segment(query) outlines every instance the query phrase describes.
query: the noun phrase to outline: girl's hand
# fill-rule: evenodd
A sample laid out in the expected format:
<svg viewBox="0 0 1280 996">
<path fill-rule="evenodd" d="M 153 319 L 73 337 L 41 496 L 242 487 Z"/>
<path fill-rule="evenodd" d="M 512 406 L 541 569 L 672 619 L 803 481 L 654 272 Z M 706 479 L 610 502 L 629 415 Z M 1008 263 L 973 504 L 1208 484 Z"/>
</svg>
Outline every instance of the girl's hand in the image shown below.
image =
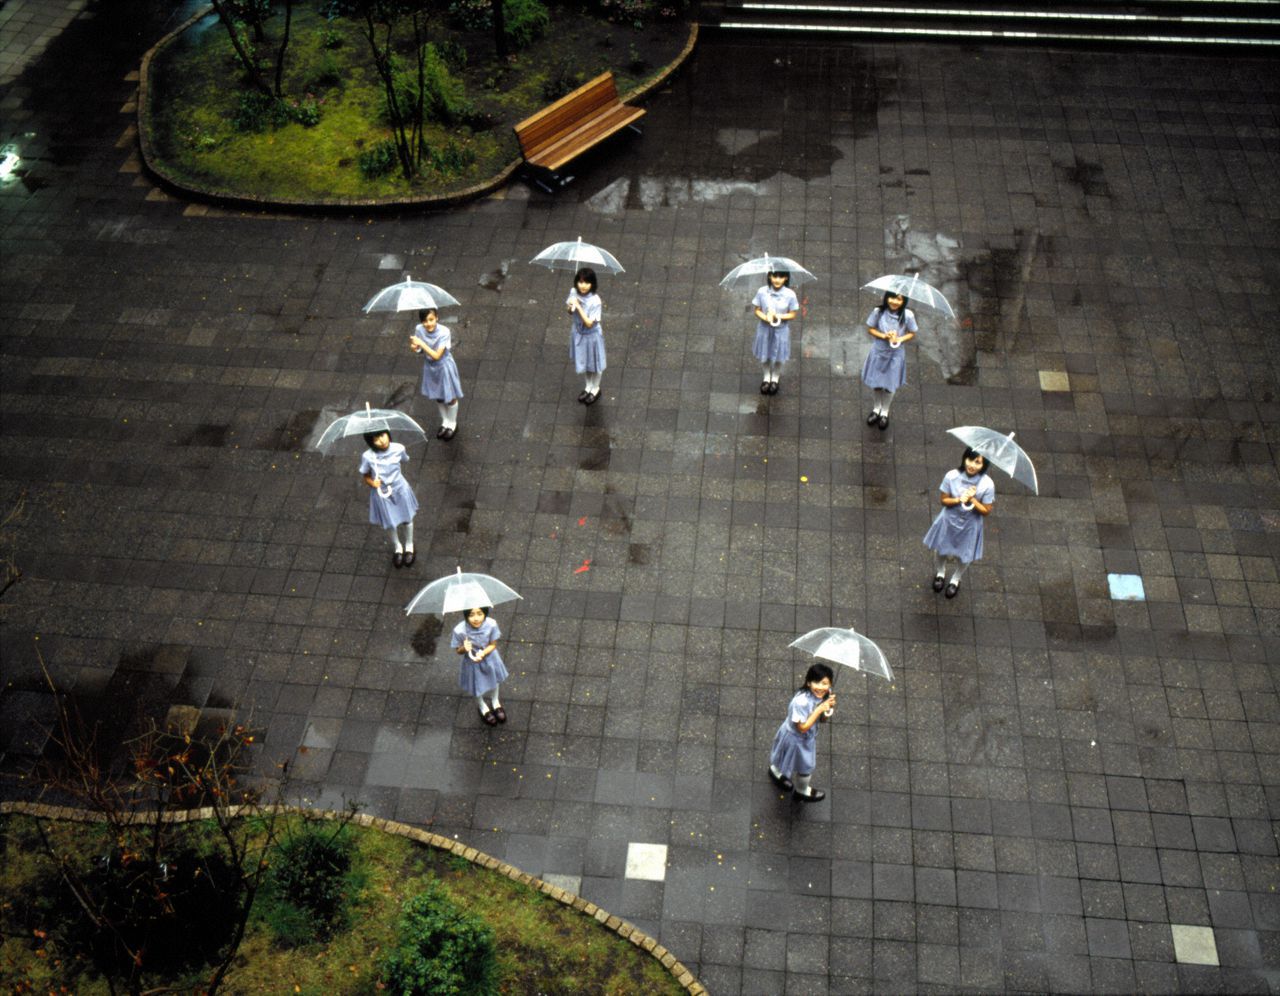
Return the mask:
<svg viewBox="0 0 1280 996">
<path fill-rule="evenodd" d="M 464 650 L 469 654 L 472 652 L 472 644 L 469 638 L 464 638 L 462 646 Z"/>
<path fill-rule="evenodd" d="M 370 486 L 375 489 L 379 489 L 383 486 L 383 482 L 380 478 L 374 477 Z"/>
<path fill-rule="evenodd" d="M 409 344 L 412 351 L 416 353 L 421 352 L 421 348 L 416 337 L 411 335 L 409 338 Z"/>
<path fill-rule="evenodd" d="M 962 492 L 961 499 L 962 501 L 967 502 L 971 501 L 976 494 L 976 487 L 968 487 Z"/>
</svg>

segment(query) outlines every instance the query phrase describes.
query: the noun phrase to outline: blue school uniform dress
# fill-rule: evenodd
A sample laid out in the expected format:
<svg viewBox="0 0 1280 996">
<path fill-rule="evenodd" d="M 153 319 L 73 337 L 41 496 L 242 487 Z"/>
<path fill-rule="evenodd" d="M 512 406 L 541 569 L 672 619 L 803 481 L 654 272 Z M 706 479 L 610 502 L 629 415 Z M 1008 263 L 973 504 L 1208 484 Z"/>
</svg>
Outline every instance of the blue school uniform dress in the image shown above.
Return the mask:
<svg viewBox="0 0 1280 996">
<path fill-rule="evenodd" d="M 602 326 L 602 302 L 597 292 L 582 297 L 574 289 L 566 300 L 566 307 L 576 301 L 594 323 L 589 329 L 575 310 L 571 315 L 572 326 L 569 358 L 573 360 L 577 374 L 603 372 L 606 368 L 606 352 Z"/>
<path fill-rule="evenodd" d="M 478 663 L 472 661 L 467 653 L 461 656 L 459 683 L 463 690 L 473 696 L 487 694 L 508 678 L 508 672 L 497 648 Z M 451 644 L 454 649 L 461 647 L 465 639 L 469 639 L 477 652 L 502 637 L 496 620 L 487 617 L 479 628 L 472 628 L 464 618 L 453 630 Z"/>
<path fill-rule="evenodd" d="M 439 402 L 452 402 L 463 397 L 458 370 L 451 351 L 451 333 L 448 327 L 438 323 L 433 334 L 428 334 L 424 325 L 420 324 L 415 327 L 415 336 L 434 350 L 443 348 L 447 350 L 439 360 L 433 360 L 424 352 L 424 363 L 420 391 L 422 395 Z"/>
<path fill-rule="evenodd" d="M 939 554 L 956 558 L 965 564 L 981 559 L 983 552 L 983 536 L 985 517 L 975 510 L 965 510 L 960 504 L 942 508 L 923 538 L 924 545 Z M 977 487 L 975 498 L 985 506 L 995 501 L 994 481 L 984 473 L 971 477 L 956 468 L 947 472 L 938 490 L 956 499 L 970 487 Z"/>
<path fill-rule="evenodd" d="M 822 700 L 806 688 L 797 692 L 790 701 L 787 716 L 777 731 L 771 750 L 770 761 L 772 766 L 785 775 L 810 775 L 816 766 L 817 722 L 805 733 L 798 732 L 795 724 L 805 722 Z"/>
<path fill-rule="evenodd" d="M 363 453 L 360 468 L 360 474 L 377 478 L 382 481 L 382 487 L 369 489 L 370 523 L 388 529 L 412 521 L 419 506 L 412 489 L 402 474 L 400 464 L 410 459 L 403 444 L 391 442 L 386 451 L 367 450 Z M 384 497 L 381 492 L 390 489 L 390 497 Z"/>
<path fill-rule="evenodd" d="M 776 328 L 764 321 L 758 320 L 752 354 L 761 362 L 786 362 L 790 356 L 790 329 L 788 321 L 783 321 Z M 752 302 L 753 307 L 767 313 L 771 307 L 776 314 L 784 314 L 799 311 L 799 301 L 794 291 L 787 285 L 775 291 L 769 284 L 758 290 Z"/>
<path fill-rule="evenodd" d="M 865 359 L 861 376 L 864 385 L 869 388 L 895 391 L 906 383 L 905 365 L 905 355 L 901 347 L 894 349 L 885 339 L 873 338 L 872 348 Z M 913 312 L 909 309 L 903 309 L 905 315 L 901 317 L 885 308 L 877 307 L 868 315 L 865 325 L 885 333 L 896 331 L 900 334 L 919 332 Z"/>
</svg>

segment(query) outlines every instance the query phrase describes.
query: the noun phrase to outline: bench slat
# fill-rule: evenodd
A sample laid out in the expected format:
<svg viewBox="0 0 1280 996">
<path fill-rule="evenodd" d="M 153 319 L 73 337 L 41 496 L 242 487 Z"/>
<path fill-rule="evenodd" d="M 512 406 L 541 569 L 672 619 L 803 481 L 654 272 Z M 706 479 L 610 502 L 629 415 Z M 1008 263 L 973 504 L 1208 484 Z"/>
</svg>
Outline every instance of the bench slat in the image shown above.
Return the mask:
<svg viewBox="0 0 1280 996">
<path fill-rule="evenodd" d="M 557 170 L 588 149 L 613 134 L 626 128 L 645 115 L 645 110 L 620 104 L 613 113 L 590 120 L 526 160 L 532 164 L 553 170 Z"/>
</svg>

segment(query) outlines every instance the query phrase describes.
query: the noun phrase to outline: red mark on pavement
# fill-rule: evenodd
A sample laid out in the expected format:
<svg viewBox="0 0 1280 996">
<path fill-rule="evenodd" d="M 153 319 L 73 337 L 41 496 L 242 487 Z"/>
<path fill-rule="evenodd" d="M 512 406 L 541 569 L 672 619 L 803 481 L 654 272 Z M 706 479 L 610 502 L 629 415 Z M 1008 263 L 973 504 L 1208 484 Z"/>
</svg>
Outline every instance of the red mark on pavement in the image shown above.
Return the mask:
<svg viewBox="0 0 1280 996">
<path fill-rule="evenodd" d="M 573 571 L 576 575 L 587 571 L 590 569 L 590 559 L 584 559 L 583 563 Z"/>
<path fill-rule="evenodd" d="M 579 518 L 578 522 L 578 526 L 585 526 L 588 517 L 584 516 Z"/>
</svg>

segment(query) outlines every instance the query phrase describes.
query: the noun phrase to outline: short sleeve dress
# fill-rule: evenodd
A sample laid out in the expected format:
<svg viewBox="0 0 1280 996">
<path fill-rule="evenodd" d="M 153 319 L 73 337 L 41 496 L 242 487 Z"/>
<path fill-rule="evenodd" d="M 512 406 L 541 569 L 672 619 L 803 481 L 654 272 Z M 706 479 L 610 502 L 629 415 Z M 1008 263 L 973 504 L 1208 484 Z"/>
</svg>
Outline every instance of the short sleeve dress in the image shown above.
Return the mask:
<svg viewBox="0 0 1280 996">
<path fill-rule="evenodd" d="M 466 654 L 461 655 L 459 683 L 463 690 L 473 696 L 487 694 L 508 678 L 508 672 L 497 648 L 477 664 Z M 497 621 L 487 616 L 479 628 L 472 627 L 465 619 L 459 622 L 452 632 L 451 646 L 456 649 L 462 646 L 464 640 L 469 639 L 477 651 L 502 638 Z"/>
<path fill-rule="evenodd" d="M 797 692 L 790 701 L 787 716 L 777 731 L 771 750 L 770 761 L 772 766 L 785 775 L 806 775 L 812 773 L 816 765 L 816 751 L 817 723 L 805 733 L 798 732 L 795 724 L 805 722 L 822 700 L 806 688 Z"/>
<path fill-rule="evenodd" d="M 790 356 L 790 329 L 788 321 L 783 321 L 775 328 L 767 322 L 758 319 L 752 354 L 761 362 L 786 362 Z M 799 302 L 796 293 L 789 287 L 785 286 L 776 290 L 767 284 L 758 290 L 752 302 L 753 307 L 767 313 L 771 308 L 777 315 L 799 311 Z"/>
<path fill-rule="evenodd" d="M 983 536 L 985 516 L 974 510 L 966 510 L 960 505 L 944 506 L 923 538 L 924 546 L 943 556 L 954 557 L 965 564 L 981 559 L 983 552 Z M 994 482 L 984 473 L 972 477 L 957 469 L 948 471 L 939 487 L 940 491 L 957 498 L 970 487 L 976 487 L 976 499 L 986 506 L 995 501 Z"/>
<path fill-rule="evenodd" d="M 419 506 L 413 491 L 401 471 L 401 464 L 410 459 L 403 444 L 392 442 L 384 452 L 371 449 L 364 450 L 360 466 L 360 474 L 381 479 L 382 488 L 370 488 L 369 507 L 369 523 L 388 529 L 412 521 Z M 389 490 L 389 497 L 382 493 Z"/>
<path fill-rule="evenodd" d="M 606 368 L 606 352 L 602 326 L 602 300 L 596 292 L 581 297 L 574 289 L 566 299 L 566 306 L 577 301 L 594 324 L 588 328 L 576 310 L 572 313 L 570 355 L 578 374 L 603 372 Z"/>
<path fill-rule="evenodd" d="M 437 324 L 433 333 L 428 334 L 424 325 L 419 324 L 415 330 L 415 336 L 434 350 L 445 349 L 444 355 L 438 360 L 433 360 L 424 352 L 424 363 L 420 391 L 422 395 L 437 401 L 450 403 L 464 397 L 457 367 L 452 354 L 451 331 L 447 326 Z"/>
<path fill-rule="evenodd" d="M 866 358 L 861 375 L 865 387 L 895 391 L 906 383 L 905 356 L 902 348 L 892 348 L 886 340 L 874 338 L 871 349 Z M 918 333 L 916 320 L 911 309 L 903 309 L 905 313 L 902 317 L 885 308 L 877 307 L 868 315 L 865 326 L 886 333 L 895 331 L 901 334 L 907 332 Z"/>
</svg>

